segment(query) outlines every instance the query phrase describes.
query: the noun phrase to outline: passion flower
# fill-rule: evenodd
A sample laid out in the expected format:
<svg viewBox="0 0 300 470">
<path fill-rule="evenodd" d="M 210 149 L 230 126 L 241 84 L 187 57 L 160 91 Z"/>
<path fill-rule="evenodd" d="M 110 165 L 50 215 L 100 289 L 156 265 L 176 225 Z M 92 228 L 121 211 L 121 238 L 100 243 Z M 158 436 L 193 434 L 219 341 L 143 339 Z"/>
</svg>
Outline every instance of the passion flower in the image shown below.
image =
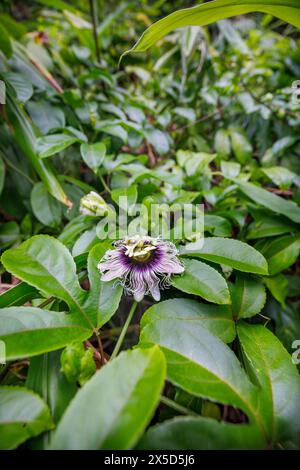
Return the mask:
<svg viewBox="0 0 300 470">
<path fill-rule="evenodd" d="M 136 301 L 141 301 L 146 294 L 151 294 L 155 301 L 160 300 L 160 291 L 170 285 L 171 274 L 179 274 L 183 272 L 184 268 L 178 257 L 178 251 L 173 243 L 156 238 L 136 235 L 132 237 L 127 237 L 114 243 L 115 248 L 107 251 L 99 263 L 98 266 L 103 281 L 110 281 L 114 279 L 119 279 L 127 292 L 133 295 Z"/>
</svg>

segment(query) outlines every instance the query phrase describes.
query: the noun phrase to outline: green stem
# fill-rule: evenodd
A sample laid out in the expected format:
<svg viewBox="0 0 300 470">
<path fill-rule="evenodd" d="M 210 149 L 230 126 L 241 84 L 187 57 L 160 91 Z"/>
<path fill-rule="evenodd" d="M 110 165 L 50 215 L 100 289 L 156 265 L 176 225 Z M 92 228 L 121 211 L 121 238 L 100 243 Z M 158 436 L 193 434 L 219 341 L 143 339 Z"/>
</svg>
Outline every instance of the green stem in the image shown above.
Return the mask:
<svg viewBox="0 0 300 470">
<path fill-rule="evenodd" d="M 98 40 L 98 36 L 97 32 L 98 22 L 97 5 L 96 0 L 89 0 L 90 8 L 90 12 L 92 20 L 93 26 L 93 35 L 94 39 L 96 56 L 98 63 L 100 63 L 100 52 Z"/>
<path fill-rule="evenodd" d="M 117 355 L 121 347 L 125 336 L 131 321 L 136 309 L 138 302 L 134 301 L 132 305 L 129 313 L 120 335 L 111 356 L 111 360 L 115 358 Z"/>
<path fill-rule="evenodd" d="M 110 194 L 111 192 L 111 190 L 105 181 L 105 180 L 102 175 L 98 174 L 100 180 L 102 184 L 106 191 Z"/>
<path fill-rule="evenodd" d="M 180 413 L 181 414 L 192 416 L 199 417 L 199 415 L 193 411 L 183 406 L 168 398 L 164 396 L 161 396 L 160 399 L 161 403 L 162 403 Z"/>
</svg>

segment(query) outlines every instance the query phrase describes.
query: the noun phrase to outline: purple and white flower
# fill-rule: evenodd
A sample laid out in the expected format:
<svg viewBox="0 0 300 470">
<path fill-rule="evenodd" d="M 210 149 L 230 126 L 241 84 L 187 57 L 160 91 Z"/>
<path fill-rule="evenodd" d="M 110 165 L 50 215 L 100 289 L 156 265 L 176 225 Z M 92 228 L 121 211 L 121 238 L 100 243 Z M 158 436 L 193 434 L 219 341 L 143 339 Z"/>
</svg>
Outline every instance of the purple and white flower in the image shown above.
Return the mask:
<svg viewBox="0 0 300 470">
<path fill-rule="evenodd" d="M 98 265 L 102 281 L 110 281 L 114 279 L 119 279 L 127 292 L 134 295 L 135 300 L 141 301 L 146 294 L 151 294 L 155 301 L 160 300 L 160 291 L 170 285 L 171 274 L 179 274 L 183 272 L 184 268 L 179 259 L 177 249 L 173 243 L 156 238 L 136 235 L 132 237 L 127 237 L 114 243 L 115 249 L 108 250 Z"/>
</svg>

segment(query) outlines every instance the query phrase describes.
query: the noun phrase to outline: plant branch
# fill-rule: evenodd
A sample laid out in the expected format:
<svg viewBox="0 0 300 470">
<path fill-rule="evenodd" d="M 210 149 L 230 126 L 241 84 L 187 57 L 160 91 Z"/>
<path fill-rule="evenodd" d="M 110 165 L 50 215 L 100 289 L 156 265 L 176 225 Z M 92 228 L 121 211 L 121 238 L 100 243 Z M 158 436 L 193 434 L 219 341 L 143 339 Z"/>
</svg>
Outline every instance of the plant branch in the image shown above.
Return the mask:
<svg viewBox="0 0 300 470">
<path fill-rule="evenodd" d="M 134 301 L 132 305 L 129 313 L 120 335 L 111 356 L 111 360 L 115 358 L 117 355 L 121 347 L 125 336 L 131 321 L 135 312 L 138 302 Z"/>
<path fill-rule="evenodd" d="M 96 0 L 89 0 L 91 19 L 92 17 L 93 30 L 93 34 L 95 47 L 96 57 L 99 64 L 100 62 L 100 52 L 98 38 L 97 30 L 98 26 L 98 20 L 97 5 Z"/>
</svg>

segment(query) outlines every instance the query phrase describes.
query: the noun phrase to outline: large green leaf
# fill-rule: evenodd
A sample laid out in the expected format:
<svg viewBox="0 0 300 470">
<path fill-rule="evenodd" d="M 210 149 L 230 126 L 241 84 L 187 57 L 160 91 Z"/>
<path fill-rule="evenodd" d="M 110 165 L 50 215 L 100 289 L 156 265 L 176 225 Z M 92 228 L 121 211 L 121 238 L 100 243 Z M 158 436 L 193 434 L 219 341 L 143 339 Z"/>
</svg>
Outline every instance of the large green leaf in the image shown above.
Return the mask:
<svg viewBox="0 0 300 470">
<path fill-rule="evenodd" d="M 219 304 L 226 304 L 230 303 L 230 296 L 227 284 L 223 276 L 217 271 L 208 265 L 197 260 L 192 260 L 188 259 L 184 261 L 185 272 L 181 275 L 173 278 L 172 283 L 176 288 L 184 292 L 197 295 L 211 302 Z"/>
<path fill-rule="evenodd" d="M 292 362 L 291 357 L 276 337 L 266 328 L 260 325 L 251 325 L 244 323 L 238 325 L 238 333 L 241 343 L 243 352 L 248 364 L 249 371 L 255 381 L 259 384 L 260 392 L 258 395 L 258 412 L 263 420 L 268 434 L 269 440 L 275 442 L 288 439 L 300 431 L 300 403 L 299 399 L 300 383 L 300 377 L 296 367 Z"/>
<path fill-rule="evenodd" d="M 80 321 L 74 317 L 74 314 L 67 314 L 63 312 L 48 311 L 32 307 L 9 307 L 0 310 L 0 339 L 5 342 L 6 350 L 6 360 L 12 360 L 35 355 L 61 348 L 72 341 L 87 339 L 92 333 L 92 329 L 90 329 Z"/>
<path fill-rule="evenodd" d="M 162 348 L 167 360 L 167 377 L 171 382 L 192 394 L 225 404 L 230 404 L 243 410 L 249 416 L 250 420 L 258 423 L 262 433 L 264 432 L 260 416 L 256 412 L 257 389 L 250 383 L 235 354 L 222 341 L 199 324 L 195 322 L 189 322 L 184 319 L 168 318 L 156 320 L 144 326 L 141 332 L 140 342 L 142 345 L 157 344 Z"/>
<path fill-rule="evenodd" d="M 68 304 L 70 308 L 79 311 L 82 315 L 86 317 L 86 315 L 82 308 L 82 304 L 87 294 L 80 286 L 76 273 L 76 265 L 71 255 L 65 246 L 60 242 L 54 238 L 46 235 L 37 235 L 22 243 L 19 247 L 5 251 L 2 257 L 2 261 L 6 269 L 17 277 L 25 281 L 29 284 L 37 288 L 47 295 L 57 297 L 63 300 Z"/>
<path fill-rule="evenodd" d="M 245 272 L 261 274 L 268 274 L 268 268 L 266 260 L 259 252 L 249 245 L 240 241 L 226 238 L 213 237 L 209 237 L 204 239 L 204 246 L 200 249 L 193 249 L 194 244 L 188 244 L 180 250 L 180 254 L 186 256 L 202 258 L 213 262 L 223 264 Z"/>
<path fill-rule="evenodd" d="M 251 317 L 259 313 L 262 309 L 265 303 L 266 299 L 265 287 L 261 281 L 246 275 L 238 274 L 236 277 L 236 282 L 230 286 L 231 295 L 232 303 L 232 310 L 234 318 L 242 318 Z"/>
<path fill-rule="evenodd" d="M 292 201 L 285 200 L 285 199 L 270 192 L 252 183 L 235 180 L 234 181 L 245 195 L 258 204 L 269 209 L 274 212 L 285 216 L 296 223 L 300 223 L 300 208 L 297 204 Z M 300 12 L 300 6 L 299 9 Z"/>
<path fill-rule="evenodd" d="M 265 443 L 258 431 L 256 425 L 240 425 L 222 422 L 221 423 L 211 418 L 178 417 L 174 419 L 166 421 L 149 429 L 138 445 L 138 449 L 157 450 L 214 450 L 261 449 L 265 448 Z"/>
<path fill-rule="evenodd" d="M 276 16 L 281 19 L 294 25 L 300 28 L 300 6 L 298 0 L 245 0 L 241 1 L 231 0 L 216 0 L 198 6 L 177 11 L 158 21 L 149 27 L 143 34 L 139 40 L 132 49 L 126 52 L 140 52 L 146 50 L 171 31 L 175 29 L 187 26 L 200 26 L 212 23 L 221 19 L 256 11 L 265 13 Z"/>
<path fill-rule="evenodd" d="M 29 438 L 38 435 L 42 432 L 51 429 L 53 425 L 48 407 L 45 403 L 39 396 L 23 387 L 16 387 L 2 386 L 0 389 L 0 449 L 13 449 Z"/>
<path fill-rule="evenodd" d="M 159 348 L 154 347 L 150 349 L 139 349 L 124 352 L 95 374 L 80 390 L 67 409 L 57 428 L 51 445 L 51 449 L 129 449 L 133 447 L 149 422 L 159 399 L 165 376 L 165 364 L 164 357 Z"/>
<path fill-rule="evenodd" d="M 155 321 L 162 319 L 167 319 L 172 321 L 174 319 L 193 324 L 198 325 L 198 324 L 207 329 L 212 333 L 217 336 L 223 341 L 227 343 L 232 342 L 235 337 L 235 327 L 232 318 L 230 308 L 226 306 L 219 306 L 200 303 L 190 299 L 180 299 L 176 298 L 160 302 L 147 309 L 142 318 L 141 323 L 141 327 L 143 328 Z"/>
<path fill-rule="evenodd" d="M 91 317 L 93 322 L 98 328 L 105 324 L 112 316 L 116 311 L 119 305 L 123 291 L 123 287 L 119 284 L 116 284 L 116 280 L 105 282 L 101 281 L 101 277 L 97 265 L 106 252 L 111 246 L 110 242 L 105 241 L 94 246 L 89 253 L 88 258 L 88 269 L 90 285 L 90 293 L 86 303 L 89 307 L 89 309 L 92 313 Z"/>
</svg>

